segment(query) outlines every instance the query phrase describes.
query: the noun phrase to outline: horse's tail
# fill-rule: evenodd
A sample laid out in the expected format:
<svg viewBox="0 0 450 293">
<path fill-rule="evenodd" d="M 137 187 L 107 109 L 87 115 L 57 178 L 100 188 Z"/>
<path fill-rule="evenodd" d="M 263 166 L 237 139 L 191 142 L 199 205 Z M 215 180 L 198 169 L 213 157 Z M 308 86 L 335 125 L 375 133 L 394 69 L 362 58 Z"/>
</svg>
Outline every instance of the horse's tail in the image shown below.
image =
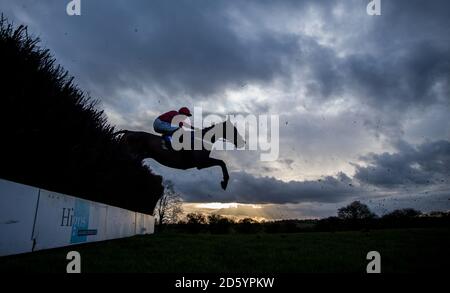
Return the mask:
<svg viewBox="0 0 450 293">
<path fill-rule="evenodd" d="M 123 135 L 118 138 L 119 141 L 124 142 L 126 139 L 127 133 L 131 132 L 127 130 L 119 130 L 121 131 L 117 131 L 113 133 L 113 137 L 118 137 L 119 135 Z"/>
<path fill-rule="evenodd" d="M 120 135 L 121 134 L 125 134 L 129 132 L 128 130 L 119 130 L 121 131 L 114 132 L 113 135 L 114 136 Z"/>
</svg>

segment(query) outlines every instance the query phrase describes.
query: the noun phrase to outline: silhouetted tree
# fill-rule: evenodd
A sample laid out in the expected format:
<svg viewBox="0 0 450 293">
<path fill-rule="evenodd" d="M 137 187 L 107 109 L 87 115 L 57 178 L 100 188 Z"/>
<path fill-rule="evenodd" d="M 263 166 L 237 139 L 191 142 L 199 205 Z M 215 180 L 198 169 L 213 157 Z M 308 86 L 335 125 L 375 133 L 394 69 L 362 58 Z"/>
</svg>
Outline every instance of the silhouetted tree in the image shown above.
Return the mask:
<svg viewBox="0 0 450 293">
<path fill-rule="evenodd" d="M 398 209 L 391 212 L 383 216 L 383 219 L 407 219 L 417 217 L 421 215 L 422 214 L 420 211 L 410 208 L 406 208 L 404 209 Z"/>
<path fill-rule="evenodd" d="M 189 232 L 193 233 L 197 233 L 201 231 L 202 229 L 206 224 L 207 223 L 205 215 L 204 215 L 200 213 L 190 213 L 186 215 L 186 220 L 187 218 L 186 224 L 188 228 Z"/>
<path fill-rule="evenodd" d="M 428 217 L 433 217 L 440 218 L 449 217 L 450 213 L 450 212 L 438 211 L 432 211 L 427 214 Z"/>
<path fill-rule="evenodd" d="M 162 226 L 164 224 L 172 223 L 176 223 L 180 220 L 179 218 L 183 211 L 182 206 L 182 200 L 180 195 L 174 190 L 174 186 L 172 181 L 168 180 L 164 182 L 165 190 L 156 207 L 156 212 L 158 225 Z"/>
<path fill-rule="evenodd" d="M 280 220 L 267 222 L 263 224 L 264 228 L 267 233 L 293 233 L 298 232 L 300 231 L 299 220 L 288 219 L 286 220 Z"/>
<path fill-rule="evenodd" d="M 214 234 L 225 234 L 230 232 L 232 224 L 234 224 L 234 221 L 228 218 L 216 214 L 212 214 L 208 216 L 208 221 L 210 232 Z"/>
<path fill-rule="evenodd" d="M 239 233 L 246 233 L 244 234 L 252 233 L 256 233 L 260 231 L 261 226 L 258 222 L 251 218 L 245 218 L 243 219 L 242 219 L 237 223 L 236 228 Z"/>
<path fill-rule="evenodd" d="M 370 211 L 370 210 L 367 205 L 363 204 L 362 203 L 358 201 L 354 201 L 347 206 L 342 208 L 338 209 L 338 216 L 340 219 L 349 220 L 355 220 L 372 219 L 376 217 L 376 215 Z"/>
<path fill-rule="evenodd" d="M 315 227 L 317 231 L 334 231 L 341 230 L 343 225 L 342 225 L 344 220 L 337 217 L 326 217 L 328 218 L 321 219 L 318 221 Z"/>
</svg>

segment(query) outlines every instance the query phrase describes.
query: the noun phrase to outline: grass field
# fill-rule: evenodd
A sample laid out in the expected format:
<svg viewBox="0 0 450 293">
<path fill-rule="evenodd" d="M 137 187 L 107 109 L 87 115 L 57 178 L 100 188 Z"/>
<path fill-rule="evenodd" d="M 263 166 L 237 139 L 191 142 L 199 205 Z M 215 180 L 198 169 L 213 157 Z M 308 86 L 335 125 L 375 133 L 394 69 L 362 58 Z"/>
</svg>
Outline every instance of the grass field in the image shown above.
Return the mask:
<svg viewBox="0 0 450 293">
<path fill-rule="evenodd" d="M 409 229 L 407 230 L 384 230 L 365 232 L 324 232 L 285 234 L 255 234 L 251 235 L 235 234 L 220 235 L 200 234 L 182 234 L 164 233 L 75 246 L 0 258 L 0 271 L 41 272 L 65 272 L 67 252 L 73 250 L 80 252 L 82 272 L 297 272 L 365 272 L 367 263 L 366 256 L 367 252 L 373 250 L 380 252 L 382 272 L 413 272 L 448 271 L 450 260 L 450 229 Z"/>
</svg>

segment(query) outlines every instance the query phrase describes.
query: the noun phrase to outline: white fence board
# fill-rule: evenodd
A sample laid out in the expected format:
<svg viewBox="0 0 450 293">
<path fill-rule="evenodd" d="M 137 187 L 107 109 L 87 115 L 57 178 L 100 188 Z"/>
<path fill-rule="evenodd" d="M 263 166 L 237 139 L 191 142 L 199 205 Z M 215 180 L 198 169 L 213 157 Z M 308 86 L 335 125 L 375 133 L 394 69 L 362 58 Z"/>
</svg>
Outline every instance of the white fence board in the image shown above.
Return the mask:
<svg viewBox="0 0 450 293">
<path fill-rule="evenodd" d="M 136 231 L 136 213 L 123 209 L 111 206 L 109 206 L 107 212 L 107 221 L 106 238 L 109 239 L 119 238 L 131 236 L 136 234 L 135 229 Z"/>
<path fill-rule="evenodd" d="M 12 183 L 8 181 L 0 179 L 0 240 L 0 256 L 31 251 L 33 243 L 32 238 L 32 234 L 38 198 L 39 190 L 40 189 L 20 184 Z"/>
<path fill-rule="evenodd" d="M 154 232 L 154 217 L 152 216 L 140 213 L 136 213 L 136 234 L 153 234 Z"/>
<path fill-rule="evenodd" d="M 82 243 L 127 237 L 139 234 L 150 234 L 154 232 L 154 216 L 139 213 L 59 193 L 15 183 L 0 179 L 0 256 L 58 247 Z"/>
</svg>

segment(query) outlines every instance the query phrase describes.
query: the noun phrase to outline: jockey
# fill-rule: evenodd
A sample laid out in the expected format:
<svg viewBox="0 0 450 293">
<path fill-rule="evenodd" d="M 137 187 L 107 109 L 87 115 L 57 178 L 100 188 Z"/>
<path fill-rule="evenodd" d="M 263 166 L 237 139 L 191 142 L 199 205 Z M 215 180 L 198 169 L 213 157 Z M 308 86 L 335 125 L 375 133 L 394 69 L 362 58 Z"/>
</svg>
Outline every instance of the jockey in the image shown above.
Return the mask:
<svg viewBox="0 0 450 293">
<path fill-rule="evenodd" d="M 153 124 L 154 130 L 158 133 L 162 134 L 163 139 L 163 143 L 162 145 L 164 149 L 168 149 L 171 145 L 171 137 L 174 132 L 184 126 L 194 130 L 194 127 L 185 122 L 181 122 L 177 125 L 172 125 L 172 122 L 175 117 L 180 118 L 179 122 L 193 115 L 187 107 L 182 107 L 177 111 L 173 110 L 165 113 L 156 118 Z"/>
</svg>

